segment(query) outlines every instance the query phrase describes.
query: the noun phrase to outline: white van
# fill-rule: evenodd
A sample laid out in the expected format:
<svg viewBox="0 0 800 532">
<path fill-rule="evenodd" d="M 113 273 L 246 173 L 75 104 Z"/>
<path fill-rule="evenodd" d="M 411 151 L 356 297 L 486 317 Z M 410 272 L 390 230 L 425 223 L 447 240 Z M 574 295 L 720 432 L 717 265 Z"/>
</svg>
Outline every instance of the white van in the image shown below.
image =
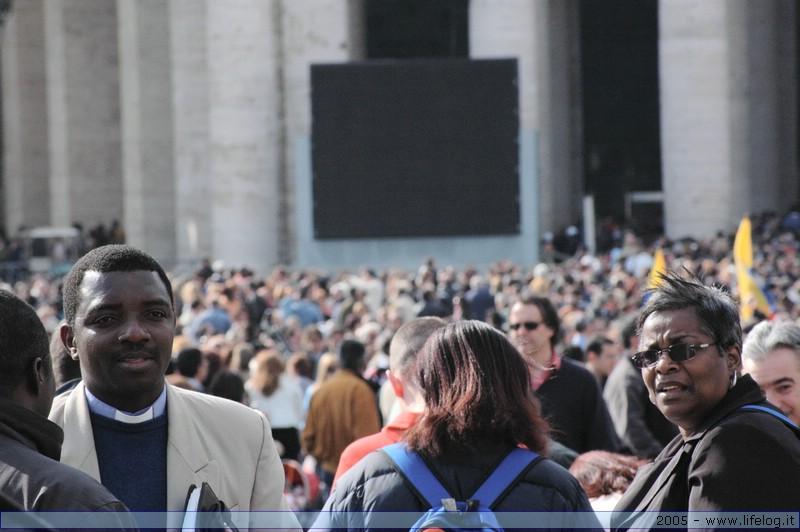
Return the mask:
<svg viewBox="0 0 800 532">
<path fill-rule="evenodd" d="M 30 273 L 44 273 L 52 275 L 62 275 L 66 273 L 74 262 L 79 258 L 82 235 L 78 229 L 73 227 L 36 227 L 25 231 L 22 236 L 23 258 Z"/>
</svg>

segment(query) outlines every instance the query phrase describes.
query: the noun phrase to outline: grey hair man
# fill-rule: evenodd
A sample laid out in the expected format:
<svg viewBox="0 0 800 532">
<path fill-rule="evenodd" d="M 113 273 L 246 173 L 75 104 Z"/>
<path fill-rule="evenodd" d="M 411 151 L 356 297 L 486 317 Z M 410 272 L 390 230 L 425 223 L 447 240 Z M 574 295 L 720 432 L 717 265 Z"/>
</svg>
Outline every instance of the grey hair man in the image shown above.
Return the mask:
<svg viewBox="0 0 800 532">
<path fill-rule="evenodd" d="M 751 375 L 771 403 L 778 407 L 795 423 L 800 423 L 800 326 L 790 321 L 771 322 L 763 321 L 756 325 L 748 334 L 743 345 L 744 370 Z"/>
</svg>

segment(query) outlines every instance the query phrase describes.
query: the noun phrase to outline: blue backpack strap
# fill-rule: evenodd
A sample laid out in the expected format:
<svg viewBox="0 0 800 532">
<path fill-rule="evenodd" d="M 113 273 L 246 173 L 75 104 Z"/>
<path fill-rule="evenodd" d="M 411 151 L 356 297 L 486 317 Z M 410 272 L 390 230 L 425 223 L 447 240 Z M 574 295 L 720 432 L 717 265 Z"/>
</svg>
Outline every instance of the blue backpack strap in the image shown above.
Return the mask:
<svg viewBox="0 0 800 532">
<path fill-rule="evenodd" d="M 774 416 L 779 419 L 792 428 L 796 430 L 800 430 L 800 427 L 789 418 L 782 413 L 770 408 L 759 405 L 749 404 L 740 407 L 740 410 L 749 410 L 762 411 Z"/>
<path fill-rule="evenodd" d="M 480 505 L 490 509 L 505 492 L 509 488 L 516 484 L 518 477 L 529 468 L 533 462 L 539 459 L 541 455 L 529 450 L 515 447 L 493 471 L 469 499 L 478 500 Z"/>
<path fill-rule="evenodd" d="M 442 505 L 442 499 L 451 498 L 450 494 L 433 474 L 419 455 L 414 451 L 408 448 L 406 443 L 401 442 L 386 446 L 381 449 L 391 460 L 395 465 L 397 469 L 427 503 L 430 507 L 437 507 Z"/>
</svg>

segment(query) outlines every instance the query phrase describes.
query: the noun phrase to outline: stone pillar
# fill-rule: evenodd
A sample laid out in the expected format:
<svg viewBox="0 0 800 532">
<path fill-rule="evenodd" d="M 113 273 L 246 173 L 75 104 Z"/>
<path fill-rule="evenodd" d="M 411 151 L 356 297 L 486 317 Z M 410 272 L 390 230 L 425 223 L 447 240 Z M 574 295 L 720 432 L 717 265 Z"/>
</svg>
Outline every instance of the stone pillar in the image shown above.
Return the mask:
<svg viewBox="0 0 800 532">
<path fill-rule="evenodd" d="M 281 167 L 279 177 L 283 203 L 279 206 L 282 220 L 280 254 L 281 261 L 288 262 L 295 258 L 297 230 L 295 223 L 295 202 L 311 202 L 313 198 L 295 198 L 295 183 L 297 172 L 295 165 L 296 145 L 299 139 L 308 139 L 311 133 L 311 101 L 310 68 L 313 63 L 339 63 L 364 58 L 364 20 L 362 0 L 289 0 L 280 2 L 281 10 L 280 40 L 281 54 L 281 120 L 283 124 L 285 137 L 282 143 Z"/>
<path fill-rule="evenodd" d="M 662 158 L 666 233 L 674 239 L 689 235 L 701 238 L 711 236 L 720 230 L 733 231 L 744 213 L 779 209 L 796 198 L 796 192 L 789 197 L 782 197 L 786 173 L 796 175 L 796 77 L 795 54 L 786 53 L 788 46 L 773 37 L 778 34 L 794 36 L 794 17 L 784 18 L 794 7 L 784 0 L 770 0 L 753 5 L 745 0 L 671 0 L 659 3 L 659 59 L 660 65 Z"/>
<path fill-rule="evenodd" d="M 31 0 L 14 4 L 3 30 L 2 61 L 4 172 L 4 190 L 7 231 L 12 236 L 22 224 L 29 227 L 50 224 L 50 209 L 47 100 L 44 35 L 44 5 L 42 0 Z"/>
<path fill-rule="evenodd" d="M 129 244 L 145 249 L 158 259 L 168 264 L 175 259 L 175 189 L 173 155 L 173 139 L 169 15 L 169 6 L 161 0 L 117 0 L 118 10 L 122 139 L 123 144 L 124 226 Z"/>
<path fill-rule="evenodd" d="M 114 218 L 119 219 L 123 211 L 117 27 L 116 3 L 105 0 L 45 0 L 45 29 L 51 200 L 51 224 L 68 225 L 78 221 L 88 228 L 98 223 L 109 224 Z"/>
<path fill-rule="evenodd" d="M 207 3 L 207 32 L 209 91 L 209 123 L 212 238 L 214 255 L 232 265 L 247 265 L 262 272 L 279 259 L 279 196 L 278 175 L 280 168 L 279 84 L 277 59 L 276 2 L 254 2 L 250 0 L 212 0 Z"/>
<path fill-rule="evenodd" d="M 179 260 L 193 261 L 213 255 L 212 200 L 210 172 L 209 129 L 209 83 L 207 35 L 207 14 L 208 8 L 206 0 L 171 0 L 170 5 L 170 54 L 172 58 L 172 83 L 174 173 L 176 197 L 175 210 L 176 253 Z"/>
<path fill-rule="evenodd" d="M 582 168 L 580 126 L 580 97 L 578 51 L 578 15 L 576 1 L 570 0 L 471 0 L 469 11 L 470 39 L 470 55 L 473 59 L 517 57 L 519 66 L 520 126 L 523 132 L 534 132 L 538 148 L 536 155 L 538 166 L 536 170 L 539 184 L 538 198 L 528 200 L 537 202 L 541 231 L 557 231 L 577 222 L 581 216 Z"/>
</svg>

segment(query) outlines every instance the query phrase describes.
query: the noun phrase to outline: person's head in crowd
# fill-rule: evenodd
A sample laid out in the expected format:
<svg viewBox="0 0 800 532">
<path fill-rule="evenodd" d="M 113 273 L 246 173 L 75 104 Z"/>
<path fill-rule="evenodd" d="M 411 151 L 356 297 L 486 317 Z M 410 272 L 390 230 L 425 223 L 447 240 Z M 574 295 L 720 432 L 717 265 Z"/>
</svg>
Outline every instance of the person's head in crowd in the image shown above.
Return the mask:
<svg viewBox="0 0 800 532">
<path fill-rule="evenodd" d="M 617 345 L 610 339 L 601 335 L 596 335 L 591 338 L 587 345 L 587 361 L 586 366 L 599 380 L 604 381 L 609 375 L 621 358 L 621 353 Z"/>
<path fill-rule="evenodd" d="M 215 396 L 225 398 L 240 403 L 244 403 L 245 399 L 245 392 L 244 381 L 238 373 L 226 370 L 216 373 L 210 383 L 208 389 L 208 393 Z"/>
<path fill-rule="evenodd" d="M 569 345 L 571 346 L 566 346 L 562 352 L 562 356 L 573 360 L 576 362 L 583 364 L 586 362 L 586 357 L 584 352 L 582 348 L 578 345 Z"/>
<path fill-rule="evenodd" d="M 308 379 L 311 380 L 313 375 L 313 364 L 308 354 L 304 352 L 297 352 L 290 357 L 287 361 L 287 372 L 295 377 Z"/>
<path fill-rule="evenodd" d="M 625 354 L 626 355 L 631 355 L 638 351 L 639 340 L 637 326 L 637 317 L 634 313 L 624 318 L 620 326 L 620 337 Z"/>
<path fill-rule="evenodd" d="M 796 423 L 800 423 L 800 326 L 790 321 L 761 321 L 746 336 L 743 347 L 744 370 L 751 375 L 771 403 L 778 407 L 791 419 Z"/>
<path fill-rule="evenodd" d="M 0 397 L 18 404 L 44 417 L 48 415 L 55 393 L 55 384 L 47 332 L 35 311 L 31 306 L 7 290 L 0 290 Z"/>
<path fill-rule="evenodd" d="M 66 325 L 61 326 L 61 338 L 73 358 L 80 360 L 83 382 L 92 394 L 103 402 L 125 412 L 136 412 L 151 405 L 163 391 L 165 373 L 171 357 L 175 323 L 172 288 L 168 277 L 157 261 L 143 251 L 124 245 L 109 245 L 92 250 L 77 261 L 65 278 L 63 294 Z M 146 340 L 148 347 L 140 347 Z"/>
<path fill-rule="evenodd" d="M 203 381 L 207 372 L 207 366 L 202 351 L 195 347 L 188 347 L 181 350 L 175 360 L 175 369 L 181 375 L 188 378 L 194 378 L 199 381 Z"/>
<path fill-rule="evenodd" d="M 301 349 L 311 354 L 318 355 L 324 351 L 324 336 L 316 325 L 312 324 L 305 327 L 302 332 L 301 345 Z"/>
<path fill-rule="evenodd" d="M 63 387 L 69 388 L 80 380 L 81 376 L 79 363 L 71 357 L 68 351 L 61 340 L 59 327 L 50 336 L 49 350 L 52 362 L 55 384 L 57 392 L 63 391 Z"/>
<path fill-rule="evenodd" d="M 741 367 L 742 330 L 737 306 L 728 294 L 718 287 L 706 285 L 696 278 L 682 278 L 675 273 L 664 275 L 662 284 L 649 292 L 649 297 L 640 312 L 637 323 L 640 334 L 640 350 L 634 357 L 642 372 L 651 399 L 666 418 L 678 426 L 684 438 L 691 437 L 706 418 L 720 403 L 737 381 Z"/>
<path fill-rule="evenodd" d="M 393 337 L 389 346 L 389 368 L 387 376 L 395 396 L 401 401 L 401 409 L 420 409 L 424 407 L 418 385 L 415 381 L 412 369 L 418 354 L 429 337 L 436 331 L 442 328 L 448 323 L 439 317 L 422 317 L 413 320 L 401 326 Z"/>
<path fill-rule="evenodd" d="M 577 479 L 590 499 L 608 495 L 624 493 L 632 481 L 638 469 L 648 461 L 637 457 L 604 451 L 594 450 L 579 455 L 569 468 L 569 472 Z"/>
<path fill-rule="evenodd" d="M 203 353 L 204 360 L 203 365 L 205 369 L 205 375 L 202 381 L 203 386 L 207 389 L 215 375 L 226 368 L 223 362 L 223 356 L 216 352 L 212 351 Z"/>
<path fill-rule="evenodd" d="M 262 350 L 257 353 L 251 364 L 251 380 L 253 388 L 261 392 L 264 396 L 269 397 L 277 390 L 280 384 L 280 377 L 283 373 L 285 369 L 285 364 L 280 353 L 274 350 Z"/>
<path fill-rule="evenodd" d="M 232 347 L 231 354 L 226 364 L 228 370 L 240 373 L 247 373 L 249 370 L 249 364 L 255 353 L 253 344 L 246 342 L 238 342 Z"/>
<path fill-rule="evenodd" d="M 422 391 L 425 407 L 424 413 L 406 433 L 405 438 L 412 448 L 425 451 L 433 457 L 451 456 L 455 453 L 501 444 L 516 445 L 521 444 L 539 453 L 546 452 L 548 432 L 547 424 L 541 417 L 538 403 L 531 392 L 526 365 L 519 353 L 503 334 L 482 321 L 472 320 L 452 323 L 433 332 L 418 355 L 414 367 L 414 379 Z"/>
<path fill-rule="evenodd" d="M 318 362 L 315 380 L 316 386 L 320 385 L 333 375 L 339 367 L 339 360 L 337 355 L 329 352 L 323 354 Z"/>
<path fill-rule="evenodd" d="M 525 358 L 542 363 L 550 359 L 553 350 L 560 340 L 560 320 L 553 304 L 548 298 L 536 296 L 525 296 L 512 305 L 509 314 L 509 337 L 514 345 Z"/>
<path fill-rule="evenodd" d="M 344 340 L 339 349 L 339 368 L 361 375 L 366 367 L 366 350 L 364 344 L 356 340 Z"/>
</svg>

